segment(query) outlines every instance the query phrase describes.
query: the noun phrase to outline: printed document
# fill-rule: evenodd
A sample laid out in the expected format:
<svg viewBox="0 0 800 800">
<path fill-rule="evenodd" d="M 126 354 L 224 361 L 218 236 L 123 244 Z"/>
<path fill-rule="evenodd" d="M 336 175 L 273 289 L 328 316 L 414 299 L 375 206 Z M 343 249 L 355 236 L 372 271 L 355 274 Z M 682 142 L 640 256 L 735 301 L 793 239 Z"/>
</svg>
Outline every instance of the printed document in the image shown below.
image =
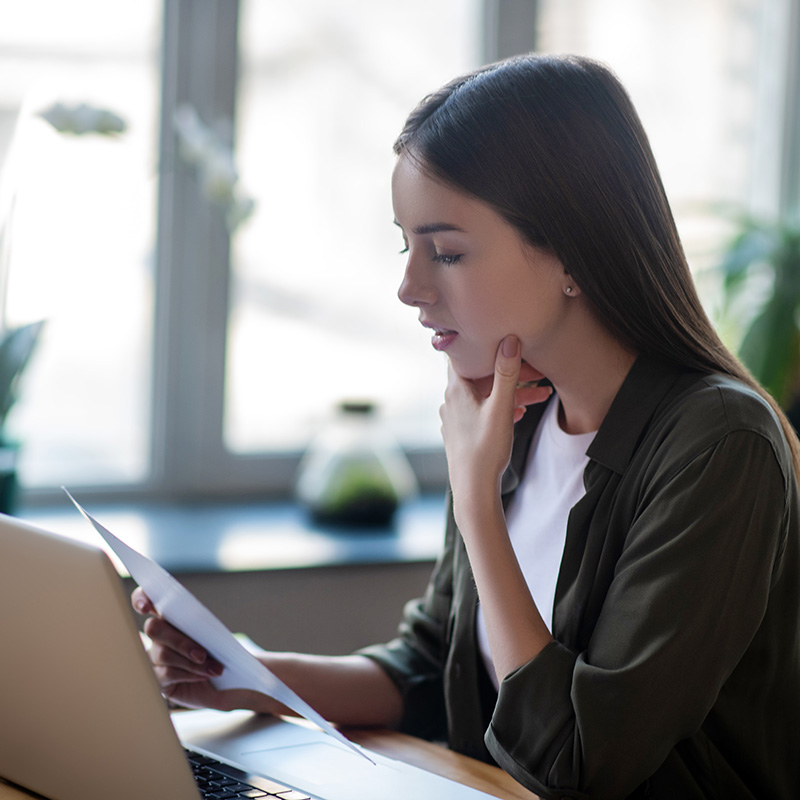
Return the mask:
<svg viewBox="0 0 800 800">
<path fill-rule="evenodd" d="M 157 563 L 125 544 L 90 515 L 64 487 L 66 494 L 80 512 L 93 526 L 120 559 L 138 585 L 143 589 L 161 616 L 171 624 L 196 641 L 225 667 L 222 676 L 210 680 L 217 689 L 249 689 L 268 695 L 307 719 L 369 761 L 369 757 L 345 737 L 276 676 L 241 644 L 225 625 L 181 584 Z"/>
</svg>

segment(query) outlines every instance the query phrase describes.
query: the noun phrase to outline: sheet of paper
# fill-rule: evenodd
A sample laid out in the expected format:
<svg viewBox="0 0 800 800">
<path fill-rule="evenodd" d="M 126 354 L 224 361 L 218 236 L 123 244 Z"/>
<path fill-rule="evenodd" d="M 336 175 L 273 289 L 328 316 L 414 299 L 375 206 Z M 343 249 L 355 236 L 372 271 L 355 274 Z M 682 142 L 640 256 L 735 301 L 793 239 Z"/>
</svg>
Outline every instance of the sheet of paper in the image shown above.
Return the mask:
<svg viewBox="0 0 800 800">
<path fill-rule="evenodd" d="M 128 546 L 92 517 L 64 487 L 65 492 L 81 514 L 87 519 L 120 559 L 138 585 L 144 590 L 161 616 L 202 646 L 225 667 L 222 676 L 210 680 L 217 689 L 249 689 L 268 695 L 315 724 L 372 763 L 367 755 L 332 726 L 243 646 L 222 622 L 169 573 L 154 561 Z"/>
</svg>

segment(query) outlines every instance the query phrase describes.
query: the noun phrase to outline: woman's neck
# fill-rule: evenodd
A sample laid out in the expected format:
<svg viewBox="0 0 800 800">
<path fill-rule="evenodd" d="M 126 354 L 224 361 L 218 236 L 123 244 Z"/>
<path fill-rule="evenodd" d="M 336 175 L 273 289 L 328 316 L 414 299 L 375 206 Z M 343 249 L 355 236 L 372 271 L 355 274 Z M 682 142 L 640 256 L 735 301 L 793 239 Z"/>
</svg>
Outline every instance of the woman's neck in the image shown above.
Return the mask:
<svg viewBox="0 0 800 800">
<path fill-rule="evenodd" d="M 587 375 L 584 379 L 587 385 L 592 387 L 591 397 L 587 397 L 581 386 L 574 392 L 569 384 L 554 385 L 559 401 L 559 425 L 566 433 L 573 434 L 589 433 L 599 429 L 617 393 L 636 358 L 632 355 L 624 364 L 620 361 L 618 369 L 614 369 L 602 375 L 597 375 L 596 379 Z"/>
<path fill-rule="evenodd" d="M 577 434 L 593 432 L 599 428 L 638 355 L 625 346 L 598 323 L 593 322 L 582 327 L 563 350 L 561 357 L 554 359 L 553 367 L 545 373 L 553 384 L 560 402 L 559 415 L 559 425 L 566 433 Z"/>
</svg>

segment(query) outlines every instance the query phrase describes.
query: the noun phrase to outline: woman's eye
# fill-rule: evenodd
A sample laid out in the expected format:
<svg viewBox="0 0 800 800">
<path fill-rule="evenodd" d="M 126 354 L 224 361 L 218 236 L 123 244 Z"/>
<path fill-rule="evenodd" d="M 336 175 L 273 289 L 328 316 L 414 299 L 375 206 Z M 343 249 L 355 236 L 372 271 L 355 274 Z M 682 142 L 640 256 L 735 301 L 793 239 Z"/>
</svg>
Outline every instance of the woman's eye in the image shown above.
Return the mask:
<svg viewBox="0 0 800 800">
<path fill-rule="evenodd" d="M 409 252 L 409 249 L 407 245 L 404 248 L 399 251 L 400 256 L 401 255 L 406 254 Z"/>
<path fill-rule="evenodd" d="M 462 254 L 442 254 L 438 253 L 434 255 L 433 260 L 438 263 L 445 265 L 454 265 L 458 263 L 462 258 Z"/>
</svg>

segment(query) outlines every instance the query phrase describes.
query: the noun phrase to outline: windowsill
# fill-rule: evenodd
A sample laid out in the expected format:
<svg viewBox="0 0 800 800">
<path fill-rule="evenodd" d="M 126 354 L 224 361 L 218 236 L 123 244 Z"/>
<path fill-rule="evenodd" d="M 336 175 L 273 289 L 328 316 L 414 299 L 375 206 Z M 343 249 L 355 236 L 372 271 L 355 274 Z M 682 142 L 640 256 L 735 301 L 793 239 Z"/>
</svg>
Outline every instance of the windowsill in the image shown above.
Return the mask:
<svg viewBox="0 0 800 800">
<path fill-rule="evenodd" d="M 290 502 L 277 503 L 153 504 L 87 504 L 87 511 L 114 534 L 173 573 L 202 573 L 228 572 L 435 561 L 441 547 L 444 525 L 444 504 L 442 495 L 423 495 L 400 508 L 391 528 L 335 529 L 314 524 L 300 507 Z M 61 508 L 23 508 L 18 516 L 38 527 L 108 549 L 100 537 L 74 508 L 65 506 Z"/>
</svg>

